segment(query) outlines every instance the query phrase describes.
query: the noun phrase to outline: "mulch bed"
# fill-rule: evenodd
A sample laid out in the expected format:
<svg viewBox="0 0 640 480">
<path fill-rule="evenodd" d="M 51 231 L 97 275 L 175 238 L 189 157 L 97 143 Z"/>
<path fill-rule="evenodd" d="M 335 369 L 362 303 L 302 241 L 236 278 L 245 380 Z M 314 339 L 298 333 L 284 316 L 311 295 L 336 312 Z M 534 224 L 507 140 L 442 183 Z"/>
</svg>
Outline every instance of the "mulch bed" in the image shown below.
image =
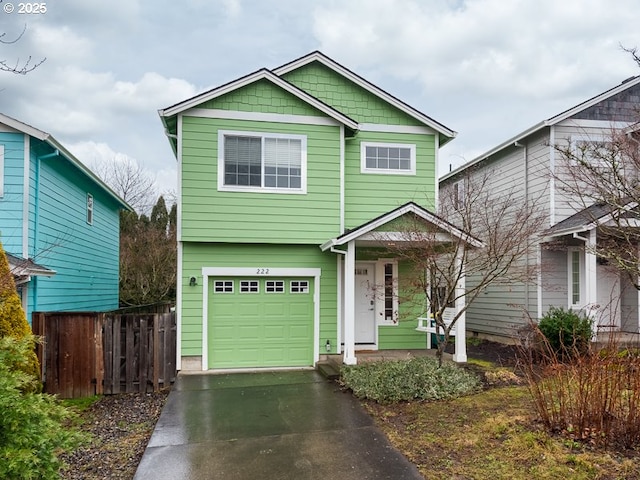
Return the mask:
<svg viewBox="0 0 640 480">
<path fill-rule="evenodd" d="M 61 475 L 63 479 L 81 480 L 106 479 L 132 479 L 166 400 L 168 390 L 156 393 L 108 395 L 103 397 L 80 415 L 80 429 L 91 436 L 88 442 L 71 453 L 63 455 L 63 460 L 67 465 Z"/>
</svg>

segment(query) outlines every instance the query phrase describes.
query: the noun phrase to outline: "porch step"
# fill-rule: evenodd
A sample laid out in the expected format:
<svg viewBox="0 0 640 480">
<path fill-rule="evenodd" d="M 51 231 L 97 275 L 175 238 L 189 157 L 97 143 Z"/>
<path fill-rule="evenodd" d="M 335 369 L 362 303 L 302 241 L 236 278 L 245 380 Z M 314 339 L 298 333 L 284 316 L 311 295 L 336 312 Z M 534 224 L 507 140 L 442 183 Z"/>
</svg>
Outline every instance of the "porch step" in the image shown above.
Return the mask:
<svg viewBox="0 0 640 480">
<path fill-rule="evenodd" d="M 337 367 L 335 363 L 329 360 L 320 361 L 316 364 L 316 368 L 320 374 L 321 374 L 326 378 L 330 380 L 337 380 L 340 376 L 339 367 Z"/>
</svg>

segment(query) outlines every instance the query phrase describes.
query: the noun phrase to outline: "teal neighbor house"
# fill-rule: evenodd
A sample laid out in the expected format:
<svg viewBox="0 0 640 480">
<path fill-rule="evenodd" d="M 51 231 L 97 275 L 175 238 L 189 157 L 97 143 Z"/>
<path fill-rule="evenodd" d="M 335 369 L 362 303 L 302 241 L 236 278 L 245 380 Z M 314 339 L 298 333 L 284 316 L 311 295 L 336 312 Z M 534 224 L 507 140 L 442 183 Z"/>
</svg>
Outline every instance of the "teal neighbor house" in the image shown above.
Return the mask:
<svg viewBox="0 0 640 480">
<path fill-rule="evenodd" d="M 28 319 L 34 311 L 106 311 L 119 308 L 119 211 L 131 208 L 50 134 L 0 113 L 0 237 Z"/>
<path fill-rule="evenodd" d="M 426 313 L 427 305 L 413 315 L 400 299 L 409 266 L 388 255 L 387 243 L 404 241 L 394 229 L 402 218 L 409 216 L 440 230 L 443 238 L 462 234 L 430 211 L 437 205 L 437 164 L 439 148 L 455 136 L 455 132 L 381 89 L 321 53 L 316 51 L 272 70 L 263 69 L 158 111 L 178 162 L 178 369 L 201 370 L 313 366 L 324 354 L 342 354 L 345 364 L 356 364 L 358 351 L 425 348 L 425 333 L 416 330 L 418 316 Z M 465 361 L 464 341 L 457 342 L 455 359 Z M 464 316 L 457 321 L 458 338 L 464 340 Z"/>
</svg>

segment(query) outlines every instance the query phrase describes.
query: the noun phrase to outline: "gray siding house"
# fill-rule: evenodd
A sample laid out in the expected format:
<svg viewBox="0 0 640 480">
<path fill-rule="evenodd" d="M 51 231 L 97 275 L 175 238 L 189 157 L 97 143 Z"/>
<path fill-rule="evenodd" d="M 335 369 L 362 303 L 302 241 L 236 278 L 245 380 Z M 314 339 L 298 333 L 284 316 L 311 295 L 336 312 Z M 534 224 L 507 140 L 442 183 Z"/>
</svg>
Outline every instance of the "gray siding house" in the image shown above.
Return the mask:
<svg viewBox="0 0 640 480">
<path fill-rule="evenodd" d="M 467 312 L 467 331 L 490 336 L 513 337 L 528 318 L 539 319 L 553 306 L 582 311 L 593 318 L 598 331 L 621 331 L 640 332 L 639 295 L 627 276 L 613 269 L 595 255 L 593 246 L 598 245 L 600 229 L 611 212 L 596 205 L 587 205 L 573 197 L 563 187 L 563 174 L 559 166 L 563 160 L 561 150 L 569 149 L 586 142 L 602 142 L 614 132 L 637 125 L 640 102 L 640 75 L 626 80 L 619 85 L 576 106 L 536 124 L 441 178 L 439 183 L 442 196 L 449 189 L 464 193 L 464 183 L 480 175 L 489 178 L 489 190 L 497 196 L 510 192 L 514 194 L 513 201 L 535 203 L 545 216 L 545 229 L 531 240 L 538 246 L 526 261 L 538 271 L 536 282 L 490 287 L 471 304 Z"/>
</svg>

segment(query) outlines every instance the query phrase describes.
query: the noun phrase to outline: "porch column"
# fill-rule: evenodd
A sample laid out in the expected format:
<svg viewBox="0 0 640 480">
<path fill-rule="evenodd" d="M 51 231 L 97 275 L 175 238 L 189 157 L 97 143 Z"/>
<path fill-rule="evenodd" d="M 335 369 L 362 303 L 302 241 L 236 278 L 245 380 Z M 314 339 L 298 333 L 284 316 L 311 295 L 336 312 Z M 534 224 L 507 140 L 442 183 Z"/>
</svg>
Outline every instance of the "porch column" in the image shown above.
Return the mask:
<svg viewBox="0 0 640 480">
<path fill-rule="evenodd" d="M 598 330 L 598 319 L 599 315 L 597 295 L 597 273 L 596 248 L 596 228 L 589 231 L 588 237 L 585 244 L 585 312 L 594 322 L 594 335 L 597 336 Z"/>
<path fill-rule="evenodd" d="M 347 243 L 347 251 L 345 256 L 344 271 L 344 353 L 343 362 L 347 365 L 355 365 L 357 361 L 355 354 L 355 260 L 356 254 L 355 239 Z"/>
<path fill-rule="evenodd" d="M 466 341 L 466 312 L 463 311 L 465 307 L 466 297 L 465 299 L 466 279 L 464 267 L 463 251 L 460 251 L 457 256 L 456 260 L 457 264 L 457 271 L 462 272 L 455 289 L 456 303 L 455 307 L 457 313 L 462 311 L 455 324 L 456 333 L 455 340 L 455 351 L 452 359 L 456 362 L 467 362 Z"/>
</svg>

